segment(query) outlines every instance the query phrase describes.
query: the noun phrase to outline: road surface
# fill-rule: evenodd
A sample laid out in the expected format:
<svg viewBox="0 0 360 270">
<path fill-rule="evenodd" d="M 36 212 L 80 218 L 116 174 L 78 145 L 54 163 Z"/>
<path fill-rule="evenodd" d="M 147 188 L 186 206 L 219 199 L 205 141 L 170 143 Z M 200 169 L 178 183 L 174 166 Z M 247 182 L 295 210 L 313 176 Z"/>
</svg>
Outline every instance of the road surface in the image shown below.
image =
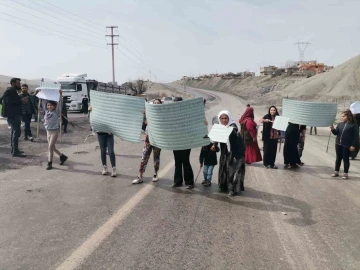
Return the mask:
<svg viewBox="0 0 360 270">
<path fill-rule="evenodd" d="M 45 171 L 46 156 L 42 156 L 43 165 L 26 167 L 20 170 L 9 170 L 0 174 L 0 222 L 1 226 L 0 243 L 0 269 L 207 269 L 360 269 L 360 168 L 358 160 L 351 163 L 350 180 L 333 179 L 329 176 L 333 171 L 334 155 L 333 146 L 326 155 L 327 131 L 323 135 L 307 136 L 303 158 L 307 166 L 296 171 L 264 169 L 260 163 L 246 167 L 245 190 L 241 196 L 232 198 L 217 192 L 217 165 L 211 189 L 198 184 L 203 180 L 200 176 L 195 190 L 189 191 L 184 188 L 172 189 L 173 159 L 171 151 L 163 151 L 161 155 L 160 181 L 152 184 L 152 160 L 148 166 L 143 185 L 130 184 L 137 174 L 142 152 L 142 144 L 133 144 L 116 140 L 118 178 L 112 178 L 100 175 L 101 169 L 99 151 L 94 149 L 98 143 L 83 144 L 68 148 L 69 161 L 66 166 L 58 166 L 52 171 Z M 215 93 L 219 99 L 212 104 L 207 112 L 208 121 L 222 109 L 229 109 L 237 119 L 244 110 L 244 104 L 239 98 L 223 93 Z M 199 170 L 198 157 L 200 149 L 193 149 L 191 159 L 195 175 Z M 278 153 L 277 164 L 282 165 L 282 155 Z M 186 88 L 193 93 L 197 93 L 195 89 Z"/>
</svg>

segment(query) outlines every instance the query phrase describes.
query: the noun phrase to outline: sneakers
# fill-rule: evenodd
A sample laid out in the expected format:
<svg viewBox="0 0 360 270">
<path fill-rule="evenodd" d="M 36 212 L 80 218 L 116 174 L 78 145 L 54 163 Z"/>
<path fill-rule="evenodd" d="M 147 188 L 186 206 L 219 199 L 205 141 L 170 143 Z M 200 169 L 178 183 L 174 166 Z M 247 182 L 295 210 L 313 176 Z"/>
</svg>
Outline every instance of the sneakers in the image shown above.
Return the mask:
<svg viewBox="0 0 360 270">
<path fill-rule="evenodd" d="M 116 177 L 117 176 L 116 169 L 114 166 L 112 169 L 111 177 Z"/>
<path fill-rule="evenodd" d="M 108 174 L 107 167 L 106 165 L 103 166 L 102 175 L 107 175 Z"/>
<path fill-rule="evenodd" d="M 143 178 L 139 176 L 138 175 L 136 179 L 132 181 L 132 184 L 138 184 L 143 183 Z"/>
<path fill-rule="evenodd" d="M 205 180 L 203 185 L 206 187 L 207 187 L 211 186 L 211 181 L 207 180 L 206 181 Z"/>
<path fill-rule="evenodd" d="M 63 165 L 68 158 L 68 157 L 63 154 L 60 156 L 60 165 Z"/>
<path fill-rule="evenodd" d="M 48 162 L 46 169 L 46 170 L 50 170 L 54 167 L 52 167 L 52 162 Z"/>
<path fill-rule="evenodd" d="M 8 129 L 11 129 L 11 126 L 8 126 Z"/>
<path fill-rule="evenodd" d="M 157 182 L 159 180 L 158 177 L 157 173 L 154 173 L 152 181 L 155 182 Z"/>
<path fill-rule="evenodd" d="M 24 140 L 27 141 L 30 139 L 27 137 L 25 137 Z"/>
<path fill-rule="evenodd" d="M 34 140 L 34 139 L 35 138 L 31 137 L 29 138 L 32 143 Z"/>
<path fill-rule="evenodd" d="M 18 151 L 12 154 L 13 157 L 21 157 L 22 158 L 27 156 L 25 155 L 24 154 L 24 153 L 20 151 Z"/>
</svg>

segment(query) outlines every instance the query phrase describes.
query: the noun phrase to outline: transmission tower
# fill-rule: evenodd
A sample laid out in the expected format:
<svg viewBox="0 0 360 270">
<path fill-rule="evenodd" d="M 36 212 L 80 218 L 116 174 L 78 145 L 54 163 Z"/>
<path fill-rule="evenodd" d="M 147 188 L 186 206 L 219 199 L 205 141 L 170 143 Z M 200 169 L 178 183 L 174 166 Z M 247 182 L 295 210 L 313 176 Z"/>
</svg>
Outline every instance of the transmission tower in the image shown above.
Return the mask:
<svg viewBox="0 0 360 270">
<path fill-rule="evenodd" d="M 303 62 L 304 58 L 304 55 L 307 48 L 311 43 L 307 42 L 301 42 L 299 41 L 294 44 L 295 45 L 299 46 L 298 47 L 299 55 L 299 61 L 302 62 Z"/>
</svg>

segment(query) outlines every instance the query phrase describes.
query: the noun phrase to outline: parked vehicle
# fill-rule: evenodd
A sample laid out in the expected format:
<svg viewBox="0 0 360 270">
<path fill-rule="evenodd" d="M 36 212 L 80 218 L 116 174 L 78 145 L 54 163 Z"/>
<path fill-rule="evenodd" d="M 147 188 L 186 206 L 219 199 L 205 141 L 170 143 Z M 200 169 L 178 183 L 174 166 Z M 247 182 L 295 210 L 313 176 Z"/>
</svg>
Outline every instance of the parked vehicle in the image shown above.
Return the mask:
<svg viewBox="0 0 360 270">
<path fill-rule="evenodd" d="M 163 97 L 162 100 L 163 104 L 165 104 L 170 103 L 174 101 L 174 98 L 172 97 Z"/>
<path fill-rule="evenodd" d="M 126 89 L 121 86 L 115 86 L 111 84 L 99 82 L 95 80 L 86 80 L 87 74 L 85 73 L 67 73 L 57 78 L 57 83 L 61 84 L 61 88 L 65 99 L 66 106 L 68 111 L 82 111 L 82 102 L 83 98 L 88 97 L 89 103 L 91 102 L 90 90 L 95 90 L 107 92 L 114 92 L 119 93 L 126 94 Z"/>
</svg>

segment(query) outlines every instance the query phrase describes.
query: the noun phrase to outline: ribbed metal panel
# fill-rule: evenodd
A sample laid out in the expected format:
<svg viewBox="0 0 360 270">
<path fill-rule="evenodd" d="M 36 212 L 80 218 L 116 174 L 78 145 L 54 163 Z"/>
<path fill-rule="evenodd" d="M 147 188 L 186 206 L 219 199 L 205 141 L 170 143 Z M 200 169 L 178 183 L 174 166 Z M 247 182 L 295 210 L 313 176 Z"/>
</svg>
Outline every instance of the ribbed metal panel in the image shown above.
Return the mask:
<svg viewBox="0 0 360 270">
<path fill-rule="evenodd" d="M 287 127 L 288 127 L 289 119 L 288 117 L 282 116 L 276 116 L 275 120 L 272 127 L 273 128 L 277 130 L 284 131 L 286 131 Z"/>
<path fill-rule="evenodd" d="M 283 99 L 283 116 L 288 117 L 291 123 L 316 127 L 325 127 L 329 126 L 333 124 L 336 117 L 337 111 L 337 103 L 322 103 L 316 102 L 302 101 L 287 99 Z"/>
<path fill-rule="evenodd" d="M 148 125 L 148 132 L 151 145 L 153 145 L 161 149 L 168 150 L 182 150 L 200 147 L 210 143 L 209 139 L 202 138 L 209 133 L 207 127 L 204 123 L 205 119 L 203 100 L 200 96 L 199 98 L 164 104 L 158 104 L 160 105 L 146 103 L 146 114 Z"/>
<path fill-rule="evenodd" d="M 95 131 L 105 132 L 109 132 L 126 141 L 137 143 L 140 141 L 141 129 L 142 129 L 143 115 L 145 100 L 142 98 L 125 95 L 95 91 L 90 91 L 92 111 L 90 115 L 90 121 L 92 126 Z"/>
</svg>

